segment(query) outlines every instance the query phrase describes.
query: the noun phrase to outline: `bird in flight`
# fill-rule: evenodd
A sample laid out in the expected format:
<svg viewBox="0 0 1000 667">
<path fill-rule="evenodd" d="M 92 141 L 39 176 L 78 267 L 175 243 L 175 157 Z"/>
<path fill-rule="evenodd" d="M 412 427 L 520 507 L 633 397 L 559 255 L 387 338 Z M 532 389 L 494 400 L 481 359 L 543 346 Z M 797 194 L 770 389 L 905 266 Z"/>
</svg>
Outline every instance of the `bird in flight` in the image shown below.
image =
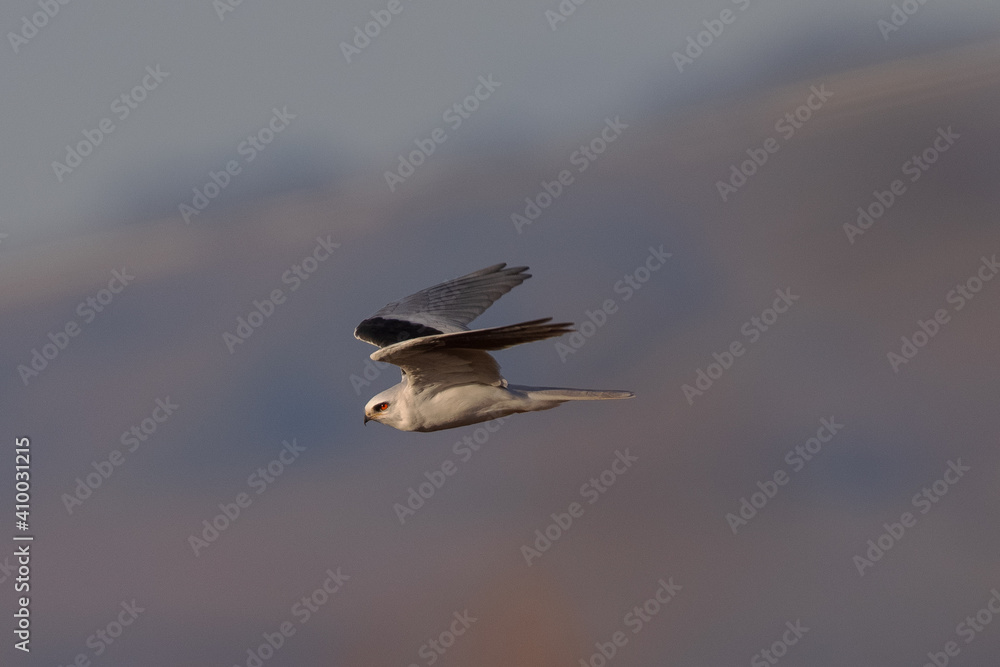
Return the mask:
<svg viewBox="0 0 1000 667">
<path fill-rule="evenodd" d="M 376 362 L 386 362 L 400 367 L 403 377 L 400 383 L 374 396 L 365 407 L 364 423 L 374 420 L 403 431 L 431 432 L 496 419 L 510 414 L 551 409 L 567 401 L 633 398 L 634 393 L 627 391 L 534 387 L 510 384 L 501 376 L 499 365 L 488 352 L 559 336 L 574 330 L 571 323 L 551 323 L 551 317 L 506 326 L 469 330 L 467 325 L 499 298 L 530 277 L 527 267 L 510 267 L 502 263 L 439 284 L 387 305 L 360 323 L 354 337 L 380 347 L 369 357 Z"/>
</svg>

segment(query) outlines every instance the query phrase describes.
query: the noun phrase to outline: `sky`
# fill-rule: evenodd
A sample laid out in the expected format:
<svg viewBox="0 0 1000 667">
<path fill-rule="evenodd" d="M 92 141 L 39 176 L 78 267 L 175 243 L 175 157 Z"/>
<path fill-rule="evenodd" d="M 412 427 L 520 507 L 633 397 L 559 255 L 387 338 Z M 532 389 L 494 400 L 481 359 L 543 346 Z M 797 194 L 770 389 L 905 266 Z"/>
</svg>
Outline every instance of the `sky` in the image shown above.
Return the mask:
<svg viewBox="0 0 1000 667">
<path fill-rule="evenodd" d="M 1000 19 L 994 2 L 600 2 L 433 3 L 417 0 L 336 3 L 203 0 L 172 3 L 22 0 L 1 7 L 0 123 L 0 395 L 3 406 L 0 505 L 9 509 L 8 546 L 0 546 L 0 607 L 8 620 L 3 665 L 601 665 L 808 664 L 987 665 L 1000 648 L 997 492 L 997 175 Z M 365 402 L 398 381 L 398 369 L 375 366 L 352 330 L 364 317 L 414 291 L 501 261 L 533 274 L 472 324 L 494 327 L 541 317 L 574 322 L 579 334 L 495 353 L 511 383 L 635 391 L 634 400 L 584 403 L 441 432 L 407 433 L 362 420 Z M 27 516 L 15 516 L 19 480 L 30 484 Z M 28 574 L 15 569 L 27 543 Z"/>
</svg>

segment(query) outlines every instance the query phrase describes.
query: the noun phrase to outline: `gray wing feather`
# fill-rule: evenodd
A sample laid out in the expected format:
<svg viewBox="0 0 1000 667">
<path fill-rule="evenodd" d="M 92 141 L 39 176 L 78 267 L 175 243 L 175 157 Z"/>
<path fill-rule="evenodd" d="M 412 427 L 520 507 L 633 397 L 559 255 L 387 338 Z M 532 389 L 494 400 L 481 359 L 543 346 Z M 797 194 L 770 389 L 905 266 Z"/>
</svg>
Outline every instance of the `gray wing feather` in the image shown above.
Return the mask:
<svg viewBox="0 0 1000 667">
<path fill-rule="evenodd" d="M 370 354 L 372 360 L 390 363 L 400 367 L 412 389 L 418 393 L 430 386 L 441 387 L 475 382 L 487 384 L 502 384 L 506 382 L 500 374 L 498 363 L 485 351 L 504 349 L 516 345 L 560 336 L 572 330 L 572 323 L 550 323 L 551 317 L 506 326 L 446 333 L 415 338 L 384 347 Z"/>
<path fill-rule="evenodd" d="M 401 300 L 387 305 L 360 323 L 354 337 L 381 347 L 386 347 L 405 340 L 439 334 L 466 331 L 468 324 L 502 296 L 531 276 L 525 266 L 508 268 L 502 263 L 442 283 L 420 291 Z"/>
</svg>

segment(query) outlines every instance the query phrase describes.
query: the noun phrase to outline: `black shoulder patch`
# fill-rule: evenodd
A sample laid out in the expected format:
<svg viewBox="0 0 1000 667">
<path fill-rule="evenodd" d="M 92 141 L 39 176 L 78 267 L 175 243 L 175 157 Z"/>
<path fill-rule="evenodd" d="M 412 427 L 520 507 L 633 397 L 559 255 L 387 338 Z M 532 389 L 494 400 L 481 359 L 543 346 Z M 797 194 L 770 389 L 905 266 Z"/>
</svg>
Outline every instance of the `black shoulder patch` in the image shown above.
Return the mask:
<svg viewBox="0 0 1000 667">
<path fill-rule="evenodd" d="M 377 317 L 373 317 L 363 321 L 355 330 L 355 336 L 363 341 L 371 343 L 381 347 L 385 347 L 409 339 L 444 333 L 438 329 L 410 321 Z"/>
</svg>

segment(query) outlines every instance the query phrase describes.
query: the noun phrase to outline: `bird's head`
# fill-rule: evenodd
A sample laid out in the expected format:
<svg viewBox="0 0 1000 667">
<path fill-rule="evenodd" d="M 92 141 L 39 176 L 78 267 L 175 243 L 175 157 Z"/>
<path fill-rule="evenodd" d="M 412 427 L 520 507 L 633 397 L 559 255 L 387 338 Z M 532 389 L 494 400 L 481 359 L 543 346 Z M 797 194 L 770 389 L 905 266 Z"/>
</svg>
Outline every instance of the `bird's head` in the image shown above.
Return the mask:
<svg viewBox="0 0 1000 667">
<path fill-rule="evenodd" d="M 397 388 L 393 387 L 378 394 L 368 401 L 365 407 L 365 414 L 364 423 L 366 424 L 370 421 L 377 421 L 393 427 L 400 418 L 397 403 Z"/>
</svg>

